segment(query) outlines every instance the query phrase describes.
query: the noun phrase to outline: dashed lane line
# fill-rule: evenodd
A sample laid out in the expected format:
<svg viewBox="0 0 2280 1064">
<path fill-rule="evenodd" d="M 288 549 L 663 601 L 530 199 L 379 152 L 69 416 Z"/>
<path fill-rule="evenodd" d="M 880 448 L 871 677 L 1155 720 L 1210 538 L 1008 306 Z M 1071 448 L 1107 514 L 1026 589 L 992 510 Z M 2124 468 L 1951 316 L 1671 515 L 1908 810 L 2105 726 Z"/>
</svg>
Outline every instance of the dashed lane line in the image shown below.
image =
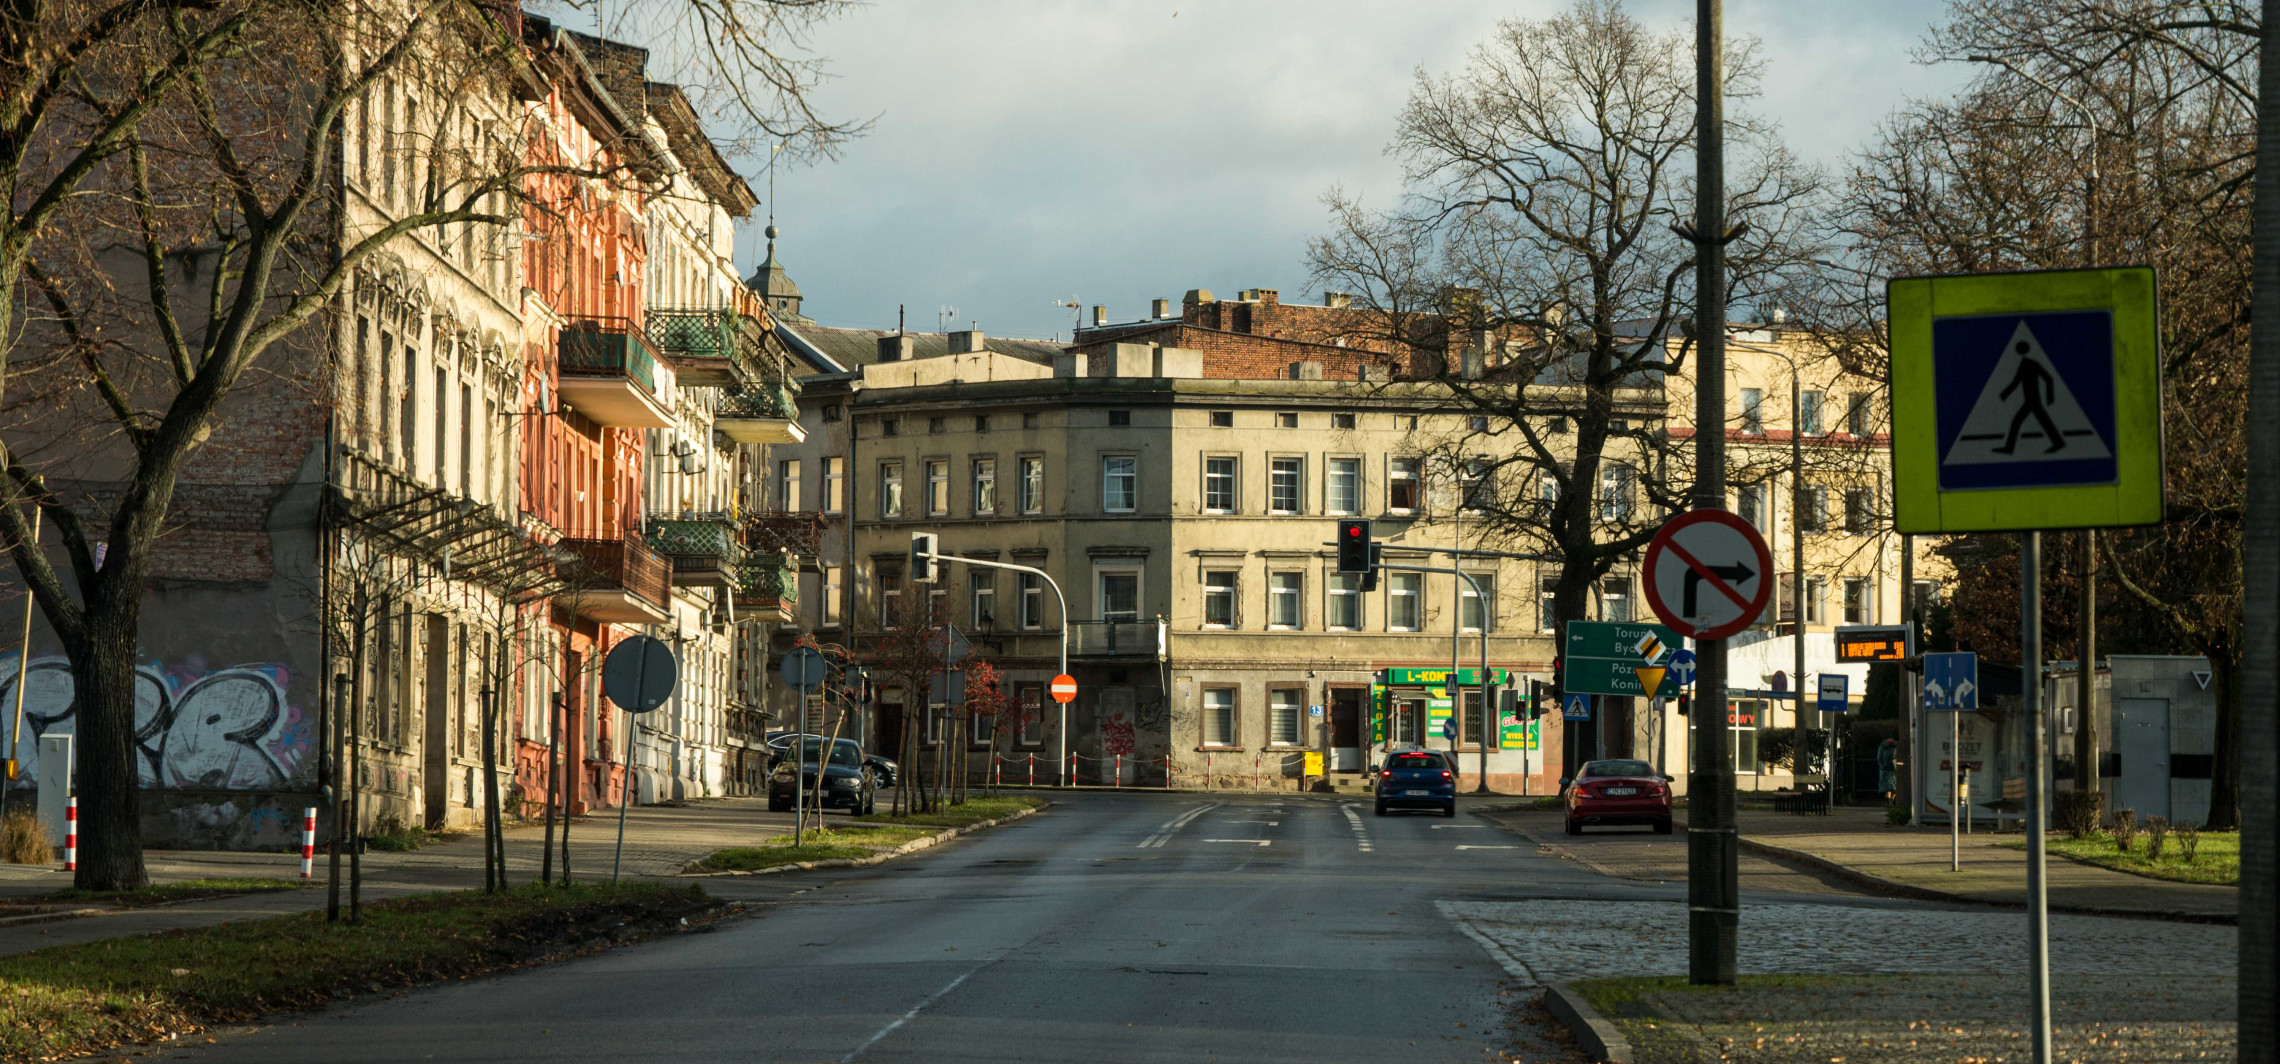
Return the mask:
<svg viewBox="0 0 2280 1064">
<path fill-rule="evenodd" d="M 1156 832 L 1137 844 L 1136 848 L 1161 848 L 1182 828 L 1209 810 L 1219 807 L 1220 803 L 1210 803 L 1193 807 L 1163 824 Z"/>
</svg>

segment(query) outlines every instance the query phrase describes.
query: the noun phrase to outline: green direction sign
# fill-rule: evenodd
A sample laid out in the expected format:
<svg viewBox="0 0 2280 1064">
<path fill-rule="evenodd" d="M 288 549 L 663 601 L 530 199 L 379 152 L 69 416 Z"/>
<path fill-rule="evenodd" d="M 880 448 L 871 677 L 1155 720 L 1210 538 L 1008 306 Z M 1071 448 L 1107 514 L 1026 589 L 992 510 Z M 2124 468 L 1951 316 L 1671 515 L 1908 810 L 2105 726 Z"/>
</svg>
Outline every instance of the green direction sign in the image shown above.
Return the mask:
<svg viewBox="0 0 2280 1064">
<path fill-rule="evenodd" d="M 1913 534 L 2148 525 L 2163 519 L 2163 436 L 2155 275 L 2150 267 L 2115 268 L 1901 278 L 1889 282 L 1891 437 L 1896 529 Z"/>
<path fill-rule="evenodd" d="M 1417 686 L 1440 687 L 1446 684 L 1451 670 L 1444 668 L 1389 668 L 1384 671 L 1384 685 L 1389 686 Z M 1480 683 L 1480 669 L 1468 667 L 1457 669 L 1457 684 L 1464 687 L 1475 687 Z M 1505 668 L 1490 668 L 1489 673 L 1491 684 L 1507 685 L 1511 677 Z"/>
<path fill-rule="evenodd" d="M 1685 646 L 1679 636 L 1667 626 L 1651 623 L 1571 621 L 1567 625 L 1565 656 L 1569 658 L 1608 658 L 1624 660 L 1634 665 L 1645 665 L 1659 662 L 1670 653 Z M 1650 661 L 1641 647 L 1643 643 L 1648 651 L 1660 646 L 1660 651 Z"/>
<path fill-rule="evenodd" d="M 1646 695 L 1635 672 L 1644 662 L 1604 658 L 1567 658 L 1561 688 L 1567 693 L 1627 696 Z M 1661 697 L 1677 697 L 1681 692 L 1680 686 L 1667 670 L 1655 695 Z"/>
</svg>

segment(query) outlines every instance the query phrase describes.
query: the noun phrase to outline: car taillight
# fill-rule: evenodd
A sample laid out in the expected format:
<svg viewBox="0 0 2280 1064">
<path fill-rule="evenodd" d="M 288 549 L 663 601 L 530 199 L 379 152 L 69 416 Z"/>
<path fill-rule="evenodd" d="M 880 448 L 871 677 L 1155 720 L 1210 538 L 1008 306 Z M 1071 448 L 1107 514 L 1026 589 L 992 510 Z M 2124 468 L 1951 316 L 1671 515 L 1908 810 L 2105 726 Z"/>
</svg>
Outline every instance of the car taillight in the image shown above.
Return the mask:
<svg viewBox="0 0 2280 1064">
<path fill-rule="evenodd" d="M 1390 768 L 1381 771 L 1381 779 L 1387 780 L 1391 780 L 1393 773 Z"/>
<path fill-rule="evenodd" d="M 1449 770 L 1442 770 L 1440 774 L 1443 780 L 1453 780 L 1453 773 Z"/>
</svg>

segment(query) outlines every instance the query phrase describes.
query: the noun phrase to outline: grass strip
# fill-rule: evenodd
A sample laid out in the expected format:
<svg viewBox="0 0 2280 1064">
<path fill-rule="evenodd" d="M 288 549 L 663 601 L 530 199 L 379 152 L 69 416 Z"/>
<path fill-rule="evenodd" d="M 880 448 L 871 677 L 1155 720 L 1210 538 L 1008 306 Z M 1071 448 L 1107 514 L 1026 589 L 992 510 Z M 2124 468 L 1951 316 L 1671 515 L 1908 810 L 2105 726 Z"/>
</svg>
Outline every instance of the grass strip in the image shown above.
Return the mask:
<svg viewBox="0 0 2280 1064">
<path fill-rule="evenodd" d="M 688 865 L 683 871 L 694 873 L 758 870 L 820 860 L 868 858 L 947 828 L 964 827 L 987 820 L 999 819 L 1048 804 L 1045 799 L 1021 796 L 975 798 L 954 806 L 947 805 L 933 813 L 864 818 L 805 833 L 800 845 L 795 846 L 791 835 L 774 836 L 751 846 L 724 848 Z"/>
<path fill-rule="evenodd" d="M 502 894 L 455 892 L 366 904 L 361 924 L 326 923 L 319 911 L 146 936 L 111 939 L 0 958 L 0 1062 L 50 1060 L 193 1034 L 215 1023 L 244 1022 L 265 1012 L 310 1007 L 334 998 L 509 968 L 646 936 L 713 909 L 717 903 L 697 888 L 639 884 L 595 884 L 564 888 L 528 887 Z"/>
<path fill-rule="evenodd" d="M 1004 818 L 1026 809 L 1035 809 L 1047 804 L 1046 799 L 1028 796 L 1004 795 L 996 797 L 976 797 L 956 805 L 943 805 L 933 812 L 878 817 L 878 821 L 883 823 L 943 827 L 963 827 L 986 820 Z"/>
<path fill-rule="evenodd" d="M 2061 835 L 2047 837 L 2046 850 L 2079 862 L 2163 880 L 2214 885 L 2237 885 L 2239 880 L 2240 846 L 2238 831 L 2200 831 L 2195 858 L 2186 862 L 2174 833 L 2166 842 L 2164 855 L 2159 860 L 2147 858 L 2148 839 L 2142 830 L 2129 853 L 2120 853 L 2112 835 L 2101 831 L 2078 839 Z M 1999 843 L 2003 847 L 2024 850 L 2024 839 Z"/>
<path fill-rule="evenodd" d="M 69 888 L 9 903 L 94 902 L 129 908 L 252 894 L 302 889 L 316 885 L 316 881 L 268 877 L 221 877 L 192 879 L 163 884 L 156 884 L 129 891 L 92 891 Z"/>
</svg>

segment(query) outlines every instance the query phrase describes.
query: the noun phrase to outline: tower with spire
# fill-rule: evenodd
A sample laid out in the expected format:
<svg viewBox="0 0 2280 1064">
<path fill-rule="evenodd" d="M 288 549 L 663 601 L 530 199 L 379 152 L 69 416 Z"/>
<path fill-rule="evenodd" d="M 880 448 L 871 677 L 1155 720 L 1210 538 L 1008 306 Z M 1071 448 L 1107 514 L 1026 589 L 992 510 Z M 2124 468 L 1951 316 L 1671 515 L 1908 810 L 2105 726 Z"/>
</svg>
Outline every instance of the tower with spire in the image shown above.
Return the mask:
<svg viewBox="0 0 2280 1064">
<path fill-rule="evenodd" d="M 767 257 L 745 281 L 746 285 L 761 297 L 771 314 L 788 323 L 807 323 L 811 320 L 800 313 L 802 295 L 798 287 L 788 276 L 783 265 L 777 260 L 775 248 L 779 230 L 772 220 L 765 230 L 767 241 Z"/>
</svg>

